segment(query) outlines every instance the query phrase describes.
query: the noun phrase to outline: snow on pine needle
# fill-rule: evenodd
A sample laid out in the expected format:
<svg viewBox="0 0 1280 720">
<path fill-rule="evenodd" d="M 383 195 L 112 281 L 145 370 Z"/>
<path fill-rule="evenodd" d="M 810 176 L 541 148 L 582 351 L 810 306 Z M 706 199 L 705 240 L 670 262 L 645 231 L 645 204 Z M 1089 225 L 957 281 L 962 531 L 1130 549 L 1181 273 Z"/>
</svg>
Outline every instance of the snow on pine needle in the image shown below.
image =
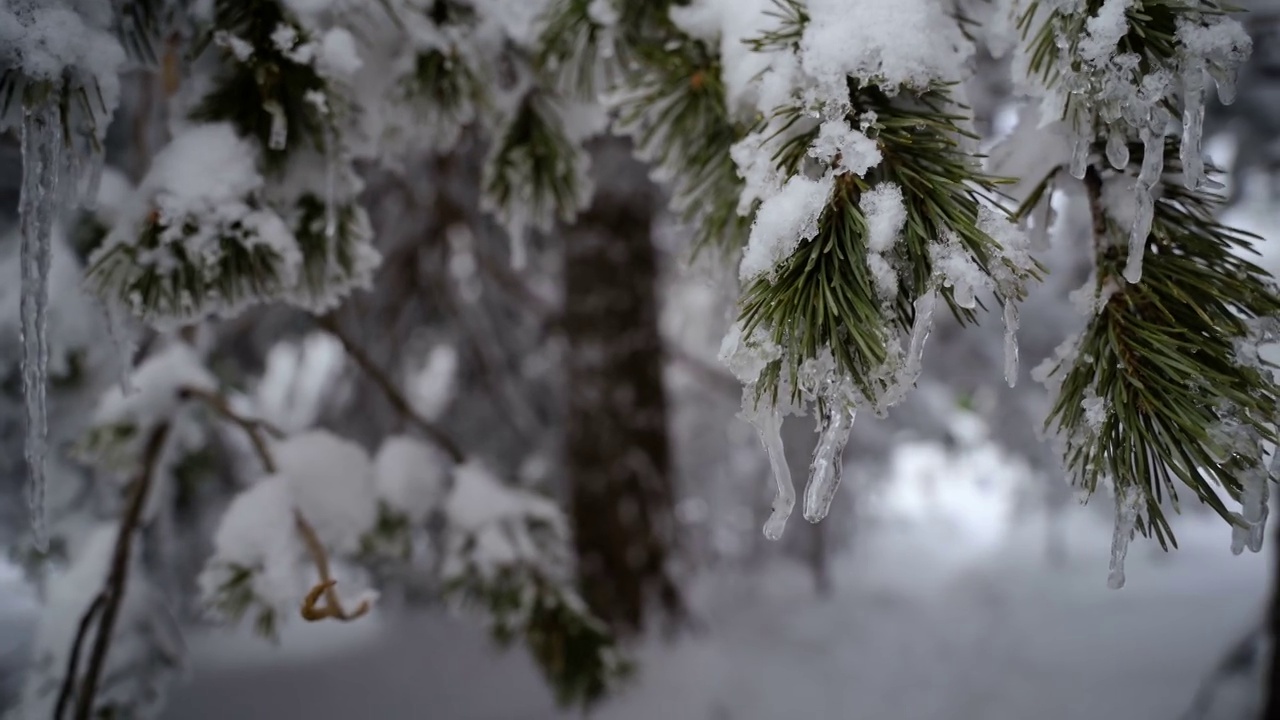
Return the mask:
<svg viewBox="0 0 1280 720">
<path fill-rule="evenodd" d="M 739 333 L 749 337 L 761 331 L 781 350 L 755 377 L 746 378 L 754 403 L 775 404 L 780 393 L 791 394 L 790 403 L 813 409 L 823 429 L 813 460 L 804 515 L 813 522 L 825 516 L 840 470 L 833 457 L 846 442 L 859 407 L 882 413 L 902 400 L 919 377 L 936 300 L 944 301 L 959 318 L 972 321 L 980 294 L 993 293 L 1006 309 L 1006 378 L 1016 378 L 1016 304 L 1025 293 L 1025 282 L 1037 273 L 1025 233 L 994 208 L 999 180 L 979 171 L 967 118 L 953 87 L 974 47 L 943 3 L 926 0 L 893 3 L 777 0 L 768 11 L 773 26 L 744 40 L 765 62 L 748 96 L 763 119 L 734 144 L 731 155 L 746 180 L 738 210 L 755 213 L 740 268 L 743 290 Z M 780 495 L 767 534 L 775 537 L 788 507 L 788 478 L 777 476 Z M 769 410 L 747 411 L 757 422 L 767 448 L 778 443 Z M 930 44 L 917 43 L 919 28 L 929 28 Z"/>
<path fill-rule="evenodd" d="M 1014 3 L 1017 26 L 1027 37 L 1018 57 L 1025 92 L 1041 103 L 1041 117 L 1060 117 L 1074 148 L 1069 159 L 1040 180 L 1042 188 L 1059 186 L 1073 176 L 1091 214 L 1095 269 L 1090 285 L 1079 292 L 1087 329 L 1036 373 L 1056 395 L 1047 425 L 1055 433 L 1073 481 L 1088 498 L 1103 483 L 1118 497 L 1115 584 L 1123 583 L 1122 560 L 1132 532 L 1155 536 L 1164 546 L 1175 541 L 1164 507 L 1178 508 L 1179 488 L 1189 489 L 1233 526 L 1233 548 L 1260 548 L 1259 520 L 1269 474 L 1264 464 L 1263 444 L 1276 442 L 1280 388 L 1253 351 L 1280 310 L 1275 279 L 1247 259 L 1258 238 L 1221 224 L 1216 215 L 1222 200 L 1201 150 L 1207 82 L 1216 84 L 1223 103 L 1233 99 L 1234 75 L 1252 46 L 1242 27 L 1216 3 L 1205 0 L 1107 0 L 1072 3 L 1037 1 Z M 1046 192 L 1027 200 L 1018 215 L 1033 215 L 1037 204 L 1050 202 Z M 1247 517 L 1226 507 L 1228 500 L 1248 508 Z"/>
</svg>

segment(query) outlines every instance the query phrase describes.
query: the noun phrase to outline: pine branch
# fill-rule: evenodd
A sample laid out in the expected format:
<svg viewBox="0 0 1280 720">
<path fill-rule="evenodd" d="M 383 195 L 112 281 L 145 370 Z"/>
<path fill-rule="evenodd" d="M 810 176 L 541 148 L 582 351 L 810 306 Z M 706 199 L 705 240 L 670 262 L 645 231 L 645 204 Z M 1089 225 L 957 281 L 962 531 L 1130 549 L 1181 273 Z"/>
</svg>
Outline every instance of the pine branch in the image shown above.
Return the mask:
<svg viewBox="0 0 1280 720">
<path fill-rule="evenodd" d="M 1105 478 L 1121 489 L 1137 487 L 1145 498 L 1137 530 L 1157 538 L 1163 546 L 1176 542 L 1161 505 L 1166 497 L 1177 507 L 1177 484 L 1185 486 L 1231 524 L 1240 525 L 1240 516 L 1227 509 L 1220 492 L 1240 502 L 1247 476 L 1263 472 L 1260 441 L 1276 442 L 1275 422 L 1280 411 L 1280 386 L 1271 378 L 1272 365 L 1256 358 L 1256 344 L 1265 340 L 1257 322 L 1280 317 L 1280 301 L 1274 281 L 1266 271 L 1245 259 L 1259 238 L 1220 224 L 1215 218 L 1218 196 L 1168 183 L 1157 202 L 1141 283 L 1129 284 L 1121 277 L 1127 256 L 1117 238 L 1126 237 L 1129 229 L 1111 216 L 1103 201 L 1104 170 L 1094 165 L 1086 177 L 1098 253 L 1095 301 L 1100 307 L 1079 341 L 1077 350 L 1053 371 L 1063 382 L 1046 426 L 1057 426 L 1065 438 L 1065 459 L 1081 488 L 1092 494 Z M 1165 142 L 1165 163 L 1172 175 L 1180 171 L 1177 146 Z"/>
<path fill-rule="evenodd" d="M 757 384 L 758 397 L 776 397 L 783 379 L 798 400 L 800 367 L 830 351 L 839 374 L 851 378 L 858 391 L 868 399 L 879 398 L 894 380 L 884 371 L 901 334 L 910 331 L 916 319 L 915 300 L 936 290 L 962 324 L 975 321 L 974 311 L 956 298 L 956 287 L 940 283 L 934 255 L 940 237 L 950 234 L 1006 302 L 1021 300 L 1021 282 L 1036 276 L 1011 263 L 980 221 L 982 206 L 999 200 L 999 185 L 1008 181 L 981 173 L 961 143 L 973 135 L 962 129 L 945 85 L 912 96 L 890 95 L 877 86 L 849 82 L 851 109 L 845 118 L 851 127 L 863 126 L 884 159 L 861 176 L 848 172 L 835 176 L 833 192 L 819 219 L 816 236 L 802 243 L 772 274 L 755 279 L 744 289 L 740 314 L 744 337 L 762 328 L 783 351 L 783 360 L 768 367 Z M 888 303 L 878 290 L 869 262 L 868 222 L 860 201 L 865 193 L 887 182 L 900 188 L 907 214 L 896 256 L 897 296 Z M 777 110 L 766 141 L 778 147 L 773 157 L 776 167 L 791 178 L 803 173 L 820 131 L 807 109 L 798 105 Z M 780 36 L 791 37 L 795 31 L 785 30 Z"/>
</svg>

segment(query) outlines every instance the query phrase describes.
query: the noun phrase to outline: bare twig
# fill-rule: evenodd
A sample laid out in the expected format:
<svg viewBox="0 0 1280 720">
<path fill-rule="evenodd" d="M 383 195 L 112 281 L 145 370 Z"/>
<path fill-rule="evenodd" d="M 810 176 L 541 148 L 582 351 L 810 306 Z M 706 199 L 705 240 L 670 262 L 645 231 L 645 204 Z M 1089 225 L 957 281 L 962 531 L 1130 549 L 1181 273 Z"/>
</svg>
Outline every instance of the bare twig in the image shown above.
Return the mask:
<svg viewBox="0 0 1280 720">
<path fill-rule="evenodd" d="M 295 523 L 320 577 L 319 581 L 306 596 L 301 606 L 301 615 L 306 621 L 314 622 L 330 618 L 345 622 L 355 620 L 369 612 L 371 605 L 369 600 L 362 600 L 352 612 L 345 610 L 335 588 L 337 581 L 332 578 L 327 554 L 313 527 L 301 512 L 295 509 Z M 318 604 L 323 597 L 324 604 Z"/>
<path fill-rule="evenodd" d="M 83 646 L 95 618 L 99 615 L 105 604 L 104 594 L 99 592 L 85 611 L 80 619 L 55 707 L 54 720 L 61 720 L 75 692 L 75 686 L 79 676 L 80 657 Z"/>
<path fill-rule="evenodd" d="M 465 454 L 457 443 L 440 428 L 417 412 L 396 385 L 358 343 L 345 333 L 333 314 L 321 316 L 313 316 L 314 321 L 323 329 L 339 340 L 348 355 L 355 363 L 382 391 L 395 410 L 419 429 L 434 443 L 447 453 L 455 463 L 463 463 L 466 458 Z"/>
<path fill-rule="evenodd" d="M 263 420 L 246 417 L 235 412 L 221 395 L 202 389 L 188 386 L 180 389 L 178 394 L 181 399 L 193 399 L 200 400 L 225 419 L 241 428 L 252 444 L 265 471 L 273 474 L 276 470 L 276 466 L 261 431 L 265 431 L 278 439 L 285 437 L 285 432 Z"/>
<path fill-rule="evenodd" d="M 127 587 L 134 535 L 142 522 L 146 500 L 160 455 L 170 430 L 169 423 L 162 423 L 152 431 L 144 450 L 142 467 L 134 481 L 129 500 L 118 533 L 106 585 L 93 604 L 102 603 L 101 614 L 84 679 L 76 696 L 74 720 L 91 720 L 97 688 L 105 667 L 112 634 Z M 82 617 L 82 625 L 87 625 L 88 621 Z M 93 612 L 92 604 L 86 614 Z"/>
</svg>

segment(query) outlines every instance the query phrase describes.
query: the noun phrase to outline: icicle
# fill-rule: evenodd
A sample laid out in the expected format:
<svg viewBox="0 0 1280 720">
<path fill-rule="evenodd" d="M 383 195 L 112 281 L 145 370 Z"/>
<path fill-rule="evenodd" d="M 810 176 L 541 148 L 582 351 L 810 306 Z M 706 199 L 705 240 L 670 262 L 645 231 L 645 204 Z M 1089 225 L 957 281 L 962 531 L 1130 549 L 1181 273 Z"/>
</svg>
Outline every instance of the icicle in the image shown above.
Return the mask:
<svg viewBox="0 0 1280 720">
<path fill-rule="evenodd" d="M 1129 545 L 1134 532 L 1139 508 L 1143 495 L 1141 489 L 1131 486 L 1115 487 L 1116 513 L 1110 557 L 1110 569 L 1107 583 L 1110 589 L 1121 589 L 1126 581 L 1124 567 Z"/>
<path fill-rule="evenodd" d="M 1052 203 L 1052 192 L 1048 192 L 1045 198 L 1041 200 L 1043 207 L 1034 217 L 1034 226 L 1030 237 L 1033 250 L 1042 251 L 1049 249 L 1051 242 L 1051 229 L 1056 216 Z"/>
<path fill-rule="evenodd" d="M 523 227 L 512 227 L 508 232 L 510 239 L 511 263 L 512 269 L 517 270 L 522 270 L 527 267 L 528 259 L 528 248 L 527 229 Z"/>
<path fill-rule="evenodd" d="M 325 220 L 324 233 L 327 240 L 333 240 L 337 233 L 336 184 L 337 162 L 337 142 L 336 133 L 331 132 L 325 143 Z"/>
<path fill-rule="evenodd" d="M 1142 131 L 1144 154 L 1142 166 L 1134 190 L 1136 194 L 1135 201 L 1134 223 L 1129 234 L 1129 252 L 1123 275 L 1128 282 L 1137 284 L 1141 280 L 1146 241 L 1153 223 L 1155 207 L 1154 190 L 1163 171 L 1163 137 L 1147 128 Z"/>
<path fill-rule="evenodd" d="M 1201 186 L 1205 177 L 1203 157 L 1201 147 L 1205 109 L 1204 102 L 1205 71 L 1199 63 L 1192 63 L 1192 67 L 1187 69 L 1183 77 L 1184 100 L 1183 129 L 1180 152 L 1184 184 L 1187 189 L 1195 190 Z"/>
<path fill-rule="evenodd" d="M 1019 362 L 1019 351 L 1017 339 L 1017 333 L 1019 326 L 1019 314 L 1017 304 L 1011 299 L 1005 299 L 1003 317 L 1005 328 L 1004 353 L 1004 377 L 1010 388 L 1016 387 Z"/>
<path fill-rule="evenodd" d="M 766 451 L 778 491 L 772 506 L 772 512 L 764 527 L 764 535 L 771 540 L 780 540 L 795 503 L 796 495 L 789 468 L 785 455 L 781 433 L 782 416 L 776 408 L 759 408 L 748 418 L 757 431 Z"/>
<path fill-rule="evenodd" d="M 116 354 L 117 362 L 118 381 L 123 395 L 128 396 L 135 392 L 136 388 L 132 381 L 132 359 L 134 351 L 134 346 L 132 341 L 127 335 L 111 305 L 104 302 L 99 306 L 104 318 L 108 337 Z"/>
<path fill-rule="evenodd" d="M 1240 524 L 1233 526 L 1232 553 L 1239 555 L 1246 547 L 1253 552 L 1261 552 L 1269 511 L 1269 475 L 1260 468 L 1246 473 L 1242 479 L 1242 492 L 1240 497 L 1242 508 L 1239 518 Z"/>
<path fill-rule="evenodd" d="M 915 300 L 914 305 L 915 314 L 910 337 L 903 382 L 901 384 L 904 389 L 914 385 L 922 370 L 923 357 L 925 345 L 932 328 L 932 320 L 937 298 L 936 291 L 931 290 Z"/>
<path fill-rule="evenodd" d="M 99 142 L 92 145 L 89 156 L 89 164 L 85 179 L 85 188 L 81 197 L 81 206 L 88 210 L 96 209 L 98 202 L 98 197 L 100 193 L 101 181 L 105 166 L 105 157 L 103 145 Z"/>
<path fill-rule="evenodd" d="M 1123 170 L 1129 165 L 1130 156 L 1127 139 L 1123 131 L 1116 130 L 1111 132 L 1108 137 L 1106 148 L 1106 153 L 1108 161 L 1114 169 Z"/>
<path fill-rule="evenodd" d="M 1237 70 L 1214 64 L 1210 64 L 1207 69 L 1215 83 L 1219 100 L 1224 105 L 1230 105 L 1236 100 Z"/>
<path fill-rule="evenodd" d="M 285 149 L 288 141 L 288 126 L 287 117 L 283 108 L 277 101 L 272 100 L 264 103 L 263 108 L 271 117 L 271 123 L 268 138 L 268 148 L 277 151 Z"/>
<path fill-rule="evenodd" d="M 1078 179 L 1082 179 L 1086 176 L 1088 156 L 1090 145 L 1090 139 L 1082 134 L 1075 139 L 1071 157 L 1069 170 L 1072 176 Z"/>
<path fill-rule="evenodd" d="M 811 474 L 805 489 L 803 515 L 810 523 L 817 523 L 827 516 L 842 478 L 842 456 L 856 418 L 856 410 L 835 399 L 828 399 L 819 437 L 810 466 Z"/>
<path fill-rule="evenodd" d="M 23 383 L 25 402 L 26 429 L 25 452 L 29 476 L 29 503 L 34 544 L 42 552 L 47 546 L 44 511 L 45 467 L 47 451 L 47 415 L 46 394 L 48 354 L 46 316 L 53 226 L 60 196 L 59 179 L 63 156 L 60 106 L 55 97 L 33 106 L 24 107 L 21 133 L 23 172 L 20 202 L 21 238 L 21 275 L 22 287 L 20 303 Z"/>
</svg>

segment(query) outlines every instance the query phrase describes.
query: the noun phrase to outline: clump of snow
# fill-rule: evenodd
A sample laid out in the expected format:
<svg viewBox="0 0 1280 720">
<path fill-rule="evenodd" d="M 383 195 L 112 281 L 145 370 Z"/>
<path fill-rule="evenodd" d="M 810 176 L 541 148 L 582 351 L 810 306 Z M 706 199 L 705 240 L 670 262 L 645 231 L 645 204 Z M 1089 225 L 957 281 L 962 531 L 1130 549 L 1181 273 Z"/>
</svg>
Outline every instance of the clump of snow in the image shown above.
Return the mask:
<svg viewBox="0 0 1280 720">
<path fill-rule="evenodd" d="M 772 341 L 764 330 L 758 327 L 747 337 L 743 337 L 743 328 L 740 322 L 735 322 L 723 338 L 719 352 L 718 358 L 738 380 L 746 385 L 754 385 L 767 365 L 781 357 L 782 349 Z"/>
<path fill-rule="evenodd" d="M 276 462 L 278 475 L 288 478 L 290 493 L 297 508 L 312 526 L 321 542 L 332 551 L 343 554 L 356 552 L 360 547 L 361 539 L 376 522 L 377 508 L 372 464 L 366 452 L 356 443 L 323 430 L 315 430 L 292 436 L 274 445 L 271 451 Z"/>
<path fill-rule="evenodd" d="M 544 542 L 547 536 L 563 538 L 568 531 L 564 517 L 557 505 L 548 499 L 532 493 L 507 486 L 481 462 L 473 460 L 458 466 L 454 472 L 454 485 L 445 503 L 445 518 L 451 529 L 443 573 L 447 577 L 473 572 L 487 579 L 505 567 L 516 565 L 544 566 L 548 562 L 563 559 L 547 555 L 552 549 Z"/>
<path fill-rule="evenodd" d="M 60 83 L 69 75 L 82 87 L 93 90 L 93 103 L 105 111 L 94 125 L 99 138 L 105 136 L 107 121 L 119 102 L 120 90 L 119 73 L 125 62 L 125 54 L 110 26 L 111 14 L 81 12 L 59 0 L 10 0 L 0 10 L 0 66 L 16 69 L 27 78 L 37 82 Z"/>
<path fill-rule="evenodd" d="M 862 132 L 850 126 L 842 118 L 824 122 L 820 127 L 818 136 L 809 151 L 809 155 L 831 166 L 837 175 L 850 172 L 863 177 L 868 170 L 880 164 L 883 156 L 877 143 Z"/>
<path fill-rule="evenodd" d="M 305 550 L 295 530 L 293 482 L 287 476 L 275 475 L 261 480 L 235 497 L 224 512 L 213 540 L 213 555 L 198 580 L 202 597 L 216 601 L 238 570 L 253 571 L 249 579 L 254 596 L 278 612 L 286 612 L 293 608 L 307 590 L 306 580 L 302 571 Z"/>
<path fill-rule="evenodd" d="M 844 88 L 846 75 L 880 85 L 891 92 L 899 86 L 921 89 L 938 80 L 954 79 L 964 66 L 971 45 L 960 32 L 960 28 L 939 0 L 812 0 L 806 5 L 810 18 L 800 42 L 801 61 L 805 70 L 825 87 Z"/>
<path fill-rule="evenodd" d="M 193 348 L 183 342 L 171 342 L 143 360 L 132 373 L 131 382 L 132 388 L 128 391 L 117 384 L 108 387 L 95 409 L 92 422 L 96 427 L 125 426 L 132 427 L 134 436 L 145 435 L 149 429 L 170 419 L 183 399 L 179 392 L 186 387 L 210 392 L 217 388 L 216 380 L 203 363 Z"/>
<path fill-rule="evenodd" d="M 758 211 L 740 267 L 740 280 L 747 282 L 769 275 L 794 252 L 801 242 L 814 238 L 818 231 L 818 221 L 834 189 L 834 176 L 829 174 L 816 181 L 802 176 L 792 177 L 777 194 L 765 200 Z"/>
<path fill-rule="evenodd" d="M 898 241 L 906 220 L 906 209 L 901 187 L 894 182 L 882 182 L 861 196 L 859 206 L 865 217 L 868 231 L 867 242 L 870 252 L 883 253 L 890 251 Z"/>
<path fill-rule="evenodd" d="M 944 235 L 944 242 L 934 244 L 931 248 L 931 256 L 935 272 L 941 279 L 944 287 L 952 287 L 954 300 L 958 306 L 968 309 L 976 308 L 976 294 L 979 290 L 987 288 L 991 280 L 976 263 L 953 232 L 947 231 Z"/>
<path fill-rule="evenodd" d="M 413 522 L 423 521 L 441 505 L 447 491 L 451 460 L 437 449 L 409 436 L 391 436 L 383 441 L 374 459 L 374 473 L 377 496 L 390 507 L 406 516 Z"/>
<path fill-rule="evenodd" d="M 330 28 L 320 39 L 317 55 L 317 69 L 323 73 L 342 79 L 350 79 L 361 69 L 362 63 L 355 37 L 347 29 L 340 27 Z"/>
<path fill-rule="evenodd" d="M 1127 33 L 1129 28 L 1126 13 L 1134 0 L 1105 0 L 1096 15 L 1089 18 L 1086 23 L 1086 32 L 1079 45 L 1078 51 L 1083 59 L 1094 65 L 1101 65 L 1110 58 L 1122 37 Z"/>
</svg>

